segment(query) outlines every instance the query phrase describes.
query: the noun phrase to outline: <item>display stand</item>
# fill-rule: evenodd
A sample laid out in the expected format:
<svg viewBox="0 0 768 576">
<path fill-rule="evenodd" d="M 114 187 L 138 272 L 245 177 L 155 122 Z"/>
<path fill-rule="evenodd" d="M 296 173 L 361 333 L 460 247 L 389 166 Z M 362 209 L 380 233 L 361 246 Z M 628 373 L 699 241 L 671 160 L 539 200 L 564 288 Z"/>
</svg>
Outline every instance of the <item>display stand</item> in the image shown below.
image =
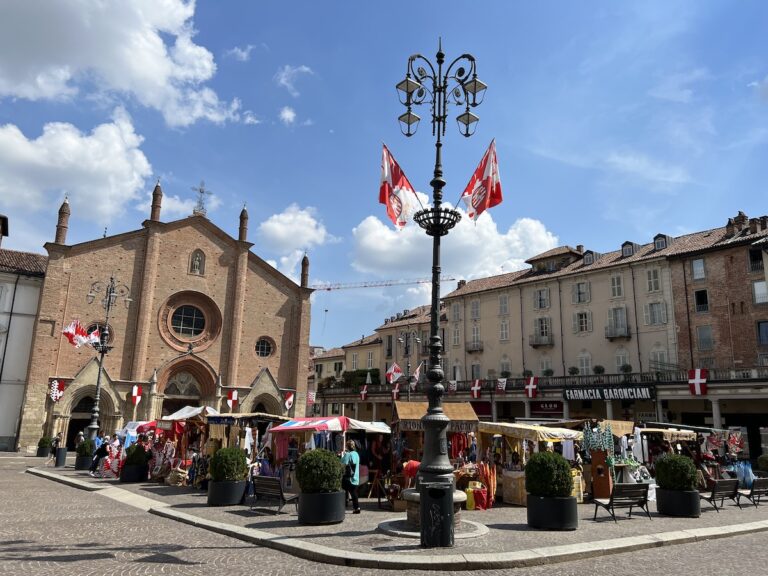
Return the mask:
<svg viewBox="0 0 768 576">
<path fill-rule="evenodd" d="M 610 498 L 613 486 L 613 481 L 611 471 L 606 461 L 608 453 L 604 450 L 591 450 L 592 492 L 593 498 Z"/>
</svg>

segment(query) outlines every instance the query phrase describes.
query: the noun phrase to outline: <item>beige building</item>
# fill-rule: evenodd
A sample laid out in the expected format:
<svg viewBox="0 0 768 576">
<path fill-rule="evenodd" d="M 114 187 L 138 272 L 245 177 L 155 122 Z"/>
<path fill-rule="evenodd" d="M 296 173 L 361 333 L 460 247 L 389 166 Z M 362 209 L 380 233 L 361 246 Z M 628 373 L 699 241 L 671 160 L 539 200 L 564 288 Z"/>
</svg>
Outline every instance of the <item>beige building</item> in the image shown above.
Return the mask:
<svg viewBox="0 0 768 576">
<path fill-rule="evenodd" d="M 208 405 L 227 412 L 227 393 L 237 391 L 240 411 L 262 411 L 303 416 L 306 405 L 310 310 L 307 257 L 303 260 L 300 286 L 253 253 L 247 238 L 248 214 L 242 209 L 238 235 L 235 239 L 209 221 L 201 209 L 188 218 L 166 223 L 160 220 L 162 193 L 159 185 L 154 189 L 151 215 L 138 230 L 70 246 L 65 241 L 70 211 L 67 201 L 61 207 L 54 241 L 46 244 L 48 263 L 41 298 L 23 407 L 19 445 L 23 451 L 32 451 L 40 437 L 62 431 L 69 439 L 89 424 L 99 371 L 98 356 L 92 347 L 73 348 L 61 333 L 64 327 L 75 318 L 90 330 L 100 328 L 103 342 L 111 347 L 101 370 L 100 425 L 105 432 L 113 432 L 130 419 L 152 420 L 186 405 Z M 113 276 L 118 295 L 105 326 L 104 289 Z M 54 404 L 47 393 L 52 379 L 65 384 L 64 396 Z M 134 385 L 143 386 L 143 399 L 134 412 L 130 396 Z M 294 394 L 293 406 L 287 412 L 284 401 L 289 392 Z"/>
</svg>

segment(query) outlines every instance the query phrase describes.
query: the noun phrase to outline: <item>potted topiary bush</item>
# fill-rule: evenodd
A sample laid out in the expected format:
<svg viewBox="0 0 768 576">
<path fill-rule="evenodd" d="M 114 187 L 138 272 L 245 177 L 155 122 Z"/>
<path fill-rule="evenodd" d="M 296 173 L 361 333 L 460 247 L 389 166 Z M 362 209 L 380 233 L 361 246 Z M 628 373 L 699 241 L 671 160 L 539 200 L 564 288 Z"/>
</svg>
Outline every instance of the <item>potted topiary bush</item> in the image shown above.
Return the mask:
<svg viewBox="0 0 768 576">
<path fill-rule="evenodd" d="M 93 460 L 93 455 L 95 448 L 94 442 L 88 438 L 86 438 L 78 445 L 76 449 L 75 470 L 88 470 Z"/>
<path fill-rule="evenodd" d="M 568 374 L 572 376 L 574 376 L 579 375 L 580 371 L 578 367 L 574 366 L 570 366 L 568 369 Z"/>
<path fill-rule="evenodd" d="M 543 370 L 542 375 L 546 377 L 552 377 L 554 374 L 554 370 L 551 368 L 547 368 Z"/>
<path fill-rule="evenodd" d="M 655 461 L 656 480 L 657 486 L 656 492 L 657 512 L 668 516 L 691 517 L 700 517 L 700 500 L 699 493 L 696 489 L 697 482 L 695 465 L 691 459 L 686 456 L 674 454 L 668 454 Z"/>
<path fill-rule="evenodd" d="M 119 480 L 126 483 L 147 481 L 149 472 L 148 463 L 152 456 L 151 452 L 147 451 L 141 443 L 135 443 L 128 447 L 126 451 L 126 457 L 122 467 Z"/>
<path fill-rule="evenodd" d="M 323 449 L 316 449 L 303 453 L 298 460 L 296 467 L 296 476 L 300 489 L 298 508 L 298 519 L 300 524 L 324 524 L 339 523 L 343 521 L 345 516 L 345 493 L 341 488 L 343 469 L 340 459 L 330 451 Z"/>
<path fill-rule="evenodd" d="M 754 472 L 756 476 L 761 477 L 768 477 L 768 454 L 764 454 L 757 457 L 757 470 Z"/>
<path fill-rule="evenodd" d="M 525 467 L 525 479 L 527 494 L 527 519 L 528 525 L 535 528 L 551 530 L 575 530 L 578 526 L 577 498 L 571 495 L 573 490 L 573 480 L 569 463 L 560 455 L 553 452 L 540 452 L 532 455 Z"/>
<path fill-rule="evenodd" d="M 246 484 L 246 480 L 248 469 L 245 452 L 238 448 L 233 447 L 219 449 L 211 459 L 209 467 L 211 479 L 208 484 L 208 492 L 207 503 L 211 506 L 225 506 L 238 504 L 244 499 Z"/>
<path fill-rule="evenodd" d="M 48 457 L 51 451 L 52 441 L 52 437 L 41 437 L 38 443 L 36 457 Z"/>
</svg>

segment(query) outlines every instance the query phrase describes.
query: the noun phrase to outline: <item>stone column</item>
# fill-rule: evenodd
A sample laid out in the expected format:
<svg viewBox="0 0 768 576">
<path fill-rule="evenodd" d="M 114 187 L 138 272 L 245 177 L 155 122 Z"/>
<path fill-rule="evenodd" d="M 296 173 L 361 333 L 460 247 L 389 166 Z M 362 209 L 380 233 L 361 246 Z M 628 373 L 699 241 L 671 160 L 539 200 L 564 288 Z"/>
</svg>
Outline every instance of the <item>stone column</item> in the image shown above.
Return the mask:
<svg viewBox="0 0 768 576">
<path fill-rule="evenodd" d="M 661 399 L 657 397 L 656 402 L 656 407 L 657 421 L 659 422 L 663 422 L 665 421 L 663 408 Z"/>
<path fill-rule="evenodd" d="M 525 418 L 530 418 L 531 416 L 531 404 L 529 400 L 525 400 L 524 402 L 525 410 Z"/>
<path fill-rule="evenodd" d="M 605 401 L 606 405 L 606 419 L 610 420 L 614 419 L 613 402 L 612 400 L 607 400 Z"/>
<path fill-rule="evenodd" d="M 358 415 L 359 413 L 359 402 L 357 401 L 355 401 L 354 406 L 354 417 L 355 419 L 359 419 Z"/>
<path fill-rule="evenodd" d="M 493 423 L 498 421 L 498 416 L 497 403 L 495 399 L 495 398 L 491 401 L 492 415 L 492 419 Z"/>
<path fill-rule="evenodd" d="M 563 419 L 569 419 L 570 417 L 569 401 L 567 400 L 563 400 Z"/>
<path fill-rule="evenodd" d="M 722 429 L 722 419 L 719 399 L 711 399 L 713 418 L 713 428 Z"/>
<path fill-rule="evenodd" d="M 374 400 L 374 402 L 372 402 L 372 421 L 376 421 L 377 419 L 377 404 Z"/>
<path fill-rule="evenodd" d="M 158 231 L 161 225 L 153 221 L 145 222 L 147 238 L 139 293 L 133 295 L 134 301 L 134 306 L 139 305 L 136 314 L 136 330 L 133 343 L 133 364 L 131 368 L 131 380 L 140 381 L 145 379 L 147 349 L 153 314 L 153 302 L 157 276 L 157 271 L 160 248 L 160 237 Z"/>
</svg>

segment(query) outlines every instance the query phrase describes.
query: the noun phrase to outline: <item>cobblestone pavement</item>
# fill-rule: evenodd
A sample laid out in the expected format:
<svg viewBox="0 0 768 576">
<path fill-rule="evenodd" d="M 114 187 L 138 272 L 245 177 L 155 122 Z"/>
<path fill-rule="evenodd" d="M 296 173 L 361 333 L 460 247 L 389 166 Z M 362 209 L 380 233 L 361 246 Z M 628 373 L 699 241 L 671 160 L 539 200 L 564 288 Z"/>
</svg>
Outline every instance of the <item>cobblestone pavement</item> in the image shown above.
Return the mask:
<svg viewBox="0 0 768 576">
<path fill-rule="evenodd" d="M 378 571 L 318 564 L 155 516 L 90 492 L 75 489 L 24 473 L 25 467 L 41 465 L 42 459 L 0 457 L 0 575 L 171 575 L 247 575 L 337 574 L 342 575 L 396 574 L 403 571 Z M 662 570 L 668 576 L 696 574 L 702 576 L 744 573 L 765 574 L 765 532 L 736 537 L 619 554 L 553 565 L 504 570 L 482 570 L 489 575 L 502 574 L 560 576 L 595 573 L 628 576 L 651 570 Z M 360 517 L 351 517 L 340 526 L 322 529 L 345 543 L 370 536 L 370 529 Z M 490 547 L 498 549 L 509 541 L 527 537 L 527 531 L 492 528 L 491 534 L 484 538 Z M 723 523 L 747 522 L 765 517 L 764 511 L 749 517 L 735 509 L 718 514 Z M 171 495 L 175 506 L 187 512 L 201 508 L 198 495 Z M 586 535 L 585 541 L 603 538 L 592 534 L 596 527 L 614 525 L 610 520 L 602 523 L 586 523 L 569 535 Z M 295 517 L 286 514 L 269 520 L 282 523 L 285 530 L 297 530 L 304 540 L 313 536 L 304 528 L 295 528 Z M 216 513 L 242 519 L 246 526 L 258 521 L 249 512 L 218 509 Z M 653 521 L 627 520 L 618 524 L 637 526 L 652 524 L 661 531 L 668 531 L 655 516 Z M 389 514 L 367 510 L 362 518 L 375 516 L 377 521 Z M 133 488 L 148 496 L 150 486 Z M 533 539 L 536 545 L 544 545 L 550 541 Z M 555 534 L 555 541 L 562 543 L 563 534 Z M 423 576 L 435 572 L 408 571 Z M 705 513 L 700 520 L 713 521 Z M 539 537 L 550 533 L 535 532 Z M 275 527 L 259 526 L 272 531 Z"/>
</svg>

